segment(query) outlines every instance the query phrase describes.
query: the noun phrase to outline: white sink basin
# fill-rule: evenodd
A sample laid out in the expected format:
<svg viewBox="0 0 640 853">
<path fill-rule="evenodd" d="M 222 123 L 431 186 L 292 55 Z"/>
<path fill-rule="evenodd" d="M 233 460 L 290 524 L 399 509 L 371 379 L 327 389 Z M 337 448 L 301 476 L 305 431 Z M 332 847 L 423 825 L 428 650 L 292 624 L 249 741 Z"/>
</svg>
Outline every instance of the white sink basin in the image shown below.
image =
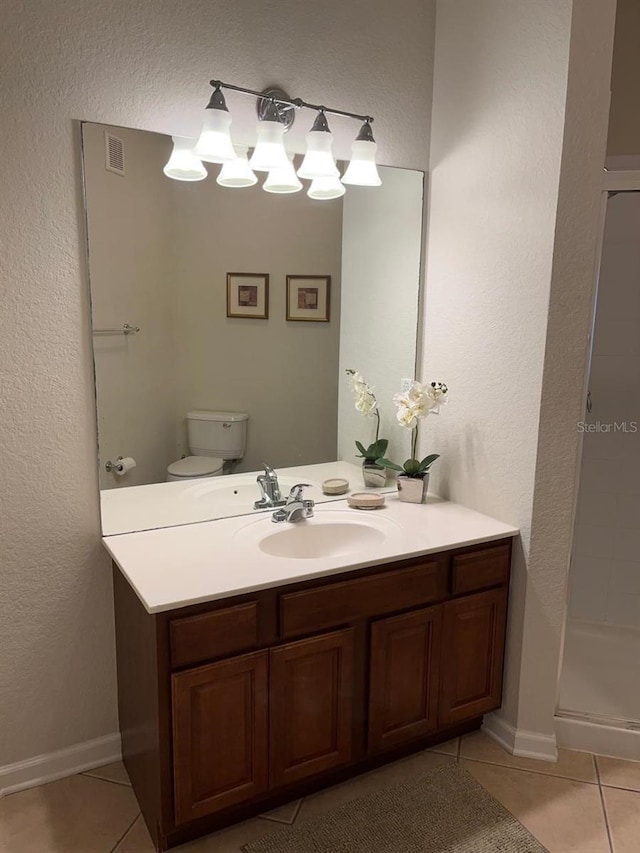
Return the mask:
<svg viewBox="0 0 640 853">
<path fill-rule="evenodd" d="M 313 518 L 294 522 L 273 523 L 270 516 L 249 523 L 236 532 L 235 537 L 245 548 L 257 548 L 264 554 L 279 558 L 305 560 L 370 555 L 406 537 L 399 525 L 383 516 L 384 510 L 375 510 L 368 513 L 355 510 L 331 510 L 319 509 Z"/>
<path fill-rule="evenodd" d="M 258 546 L 262 552 L 273 556 L 300 559 L 341 556 L 359 552 L 366 548 L 382 543 L 386 537 L 380 530 L 363 524 L 333 523 L 311 525 L 304 521 L 293 523 L 290 527 L 264 537 Z"/>
</svg>

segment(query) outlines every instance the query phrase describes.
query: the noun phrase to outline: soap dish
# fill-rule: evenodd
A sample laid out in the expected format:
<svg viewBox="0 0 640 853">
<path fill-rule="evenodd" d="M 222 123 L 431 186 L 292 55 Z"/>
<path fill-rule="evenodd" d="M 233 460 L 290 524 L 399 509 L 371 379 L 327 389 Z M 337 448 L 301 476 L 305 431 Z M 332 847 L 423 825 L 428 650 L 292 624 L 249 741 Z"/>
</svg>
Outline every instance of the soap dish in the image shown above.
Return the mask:
<svg viewBox="0 0 640 853">
<path fill-rule="evenodd" d="M 384 506 L 385 502 L 385 497 L 381 494 L 360 493 L 362 492 L 349 495 L 347 501 L 350 507 L 357 509 L 375 509 Z"/>
<path fill-rule="evenodd" d="M 322 492 L 327 495 L 341 495 L 346 494 L 349 489 L 349 480 L 342 478 L 331 478 L 322 482 Z"/>
</svg>

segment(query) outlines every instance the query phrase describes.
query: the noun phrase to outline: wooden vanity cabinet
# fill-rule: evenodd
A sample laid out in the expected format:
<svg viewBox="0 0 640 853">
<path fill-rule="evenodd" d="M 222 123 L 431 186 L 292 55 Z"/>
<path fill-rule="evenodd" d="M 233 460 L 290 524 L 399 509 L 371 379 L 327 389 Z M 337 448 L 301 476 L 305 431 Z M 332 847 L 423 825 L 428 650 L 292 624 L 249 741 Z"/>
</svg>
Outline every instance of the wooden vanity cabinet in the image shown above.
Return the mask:
<svg viewBox="0 0 640 853">
<path fill-rule="evenodd" d="M 124 760 L 156 849 L 164 850 L 404 755 L 480 727 L 483 713 L 500 707 L 511 545 L 508 539 L 369 568 L 156 614 L 148 614 L 121 572 L 114 566 L 119 708 Z"/>
</svg>

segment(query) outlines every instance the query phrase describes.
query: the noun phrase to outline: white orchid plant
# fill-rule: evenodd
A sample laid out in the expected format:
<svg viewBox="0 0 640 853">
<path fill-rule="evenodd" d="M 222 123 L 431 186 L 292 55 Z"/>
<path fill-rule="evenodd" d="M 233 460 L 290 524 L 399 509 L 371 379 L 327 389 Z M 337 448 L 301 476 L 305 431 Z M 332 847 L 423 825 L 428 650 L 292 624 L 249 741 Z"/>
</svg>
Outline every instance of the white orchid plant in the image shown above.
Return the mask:
<svg viewBox="0 0 640 853">
<path fill-rule="evenodd" d="M 389 443 L 387 439 L 379 438 L 380 424 L 380 414 L 378 408 L 378 403 L 373 388 L 366 382 L 361 374 L 351 369 L 346 369 L 349 386 L 355 398 L 355 409 L 366 417 L 376 417 L 376 425 L 375 440 L 367 448 L 359 441 L 354 442 L 359 452 L 358 457 L 369 463 L 376 463 L 386 452 Z"/>
<path fill-rule="evenodd" d="M 412 430 L 411 451 L 411 457 L 405 461 L 403 465 L 399 465 L 385 458 L 378 459 L 378 464 L 412 478 L 423 478 L 435 461 L 439 458 L 439 454 L 432 454 L 419 461 L 416 457 L 419 423 L 430 414 L 439 414 L 440 408 L 447 402 L 448 388 L 444 382 L 434 382 L 423 384 L 413 380 L 408 390 L 394 395 L 393 399 L 397 409 L 396 417 L 400 426 Z"/>
</svg>

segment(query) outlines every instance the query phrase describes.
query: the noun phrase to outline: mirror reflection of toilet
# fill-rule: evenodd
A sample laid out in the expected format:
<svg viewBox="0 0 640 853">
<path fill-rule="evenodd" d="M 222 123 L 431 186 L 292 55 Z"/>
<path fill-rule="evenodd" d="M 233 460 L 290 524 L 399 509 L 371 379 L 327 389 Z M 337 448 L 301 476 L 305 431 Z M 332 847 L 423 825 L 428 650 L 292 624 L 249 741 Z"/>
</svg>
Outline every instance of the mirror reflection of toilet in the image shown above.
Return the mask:
<svg viewBox="0 0 640 853">
<path fill-rule="evenodd" d="M 190 455 L 171 463 L 167 469 L 167 481 L 177 481 L 213 477 L 222 475 L 225 461 L 242 459 L 246 447 L 248 413 L 195 410 L 187 413 L 187 435 Z"/>
</svg>

